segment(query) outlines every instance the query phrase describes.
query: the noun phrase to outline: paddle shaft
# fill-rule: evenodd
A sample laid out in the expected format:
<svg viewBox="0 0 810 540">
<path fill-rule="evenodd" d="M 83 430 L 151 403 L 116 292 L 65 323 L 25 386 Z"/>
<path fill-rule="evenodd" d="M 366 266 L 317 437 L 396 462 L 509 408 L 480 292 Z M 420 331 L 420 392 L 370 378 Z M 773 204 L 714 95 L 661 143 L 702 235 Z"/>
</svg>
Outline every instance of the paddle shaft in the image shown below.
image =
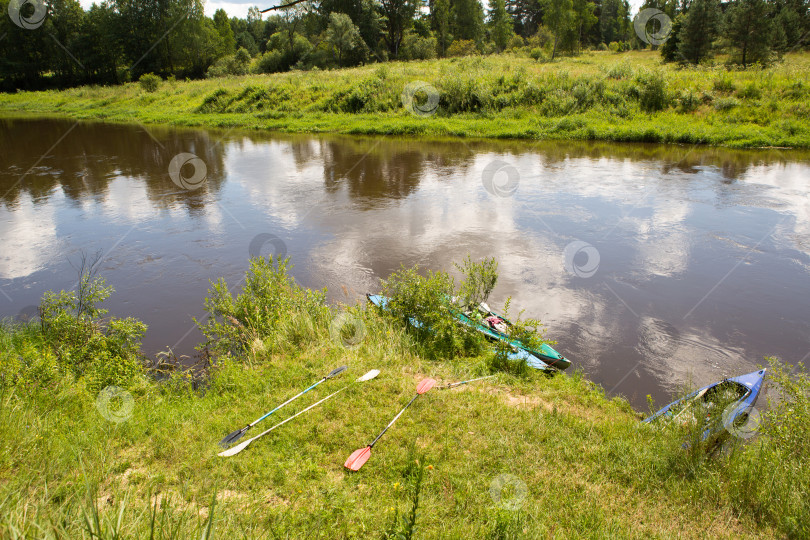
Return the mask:
<svg viewBox="0 0 810 540">
<path fill-rule="evenodd" d="M 338 390 L 290 417 L 270 428 L 258 435 L 250 439 L 251 442 L 265 435 L 271 431 L 281 426 L 289 421 L 313 408 L 343 391 L 347 389 L 352 383 Z"/>
<path fill-rule="evenodd" d="M 298 394 L 283 403 L 248 425 L 248 427 L 251 427 L 263 420 L 286 405 L 303 395 L 317 386 L 328 379 L 325 377 L 320 380 Z"/>
<path fill-rule="evenodd" d="M 384 429 L 374 440 L 371 444 L 368 445 L 369 448 L 373 448 L 376 443 L 384 434 L 396 421 L 414 401 L 421 395 L 417 393 L 410 401 L 392 420 Z"/>
<path fill-rule="evenodd" d="M 489 375 L 491 376 L 487 376 L 468 380 L 449 384 L 441 388 L 442 389 L 449 389 L 455 387 L 472 382 L 473 382 L 490 378 L 497 376 L 495 375 Z"/>
</svg>

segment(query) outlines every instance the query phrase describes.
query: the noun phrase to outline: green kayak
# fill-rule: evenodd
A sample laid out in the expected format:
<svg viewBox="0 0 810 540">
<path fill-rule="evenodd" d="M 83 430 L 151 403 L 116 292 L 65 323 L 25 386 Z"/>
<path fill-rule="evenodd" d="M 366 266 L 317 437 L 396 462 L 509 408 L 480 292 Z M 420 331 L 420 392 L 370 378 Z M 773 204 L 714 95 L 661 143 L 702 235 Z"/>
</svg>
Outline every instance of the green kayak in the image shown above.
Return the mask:
<svg viewBox="0 0 810 540">
<path fill-rule="evenodd" d="M 450 311 L 460 322 L 473 328 L 482 333 L 492 340 L 502 341 L 526 351 L 550 366 L 560 370 L 568 368 L 571 364 L 569 360 L 545 343 L 540 346 L 540 350 L 533 349 L 516 340 L 511 339 L 506 332 L 512 323 L 502 316 L 492 311 L 485 303 L 478 308 L 483 322 L 474 320 L 457 308 L 451 307 Z M 485 321 L 489 318 L 497 318 L 503 322 L 494 327 Z"/>
</svg>

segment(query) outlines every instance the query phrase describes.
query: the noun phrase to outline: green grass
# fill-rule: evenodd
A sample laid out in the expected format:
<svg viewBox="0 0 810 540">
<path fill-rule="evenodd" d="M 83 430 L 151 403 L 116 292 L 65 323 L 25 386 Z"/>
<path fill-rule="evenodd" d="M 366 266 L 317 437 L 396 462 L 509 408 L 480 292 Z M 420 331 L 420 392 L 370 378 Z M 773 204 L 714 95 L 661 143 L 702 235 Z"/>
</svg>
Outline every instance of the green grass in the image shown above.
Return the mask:
<svg viewBox="0 0 810 540">
<path fill-rule="evenodd" d="M 296 285 L 264 264 L 254 261 L 251 298 L 219 296 L 216 305 L 232 310 L 244 333 L 230 332 L 231 343 L 253 344 L 246 353 L 221 355 L 206 382 L 194 390 L 188 373 L 157 381 L 141 375 L 127 383 L 135 404 L 130 417 L 115 423 L 101 413 L 87 376 L 76 377 L 69 369 L 48 378 L 23 377 L 0 386 L 0 538 L 146 538 L 235 537 L 239 538 L 382 537 L 398 516 L 412 516 L 415 481 L 424 466 L 414 531 L 418 538 L 504 538 L 527 537 L 596 538 L 806 536 L 809 524 L 807 444 L 808 384 L 806 377 L 787 389 L 789 398 L 765 423 L 764 435 L 726 455 L 710 458 L 698 446 L 687 452 L 680 445 L 690 433 L 676 427 L 658 429 L 639 424 L 639 417 L 622 398 L 609 398 L 577 370 L 551 376 L 533 370 L 521 378 L 507 374 L 450 390 L 432 390 L 419 398 L 377 445 L 369 462 L 356 474 L 341 466 L 351 452 L 369 443 L 414 393 L 417 382 L 429 375 L 442 384 L 488 373 L 487 356 L 427 359 L 411 333 L 374 308 L 353 307 L 348 310 L 364 331 L 362 341 L 348 349 L 329 328 L 340 309 L 317 310 L 318 295 L 302 297 Z M 341 364 L 351 367 L 343 377 L 326 382 L 255 428 L 265 428 L 340 388 L 374 367 L 383 371 L 377 379 L 357 385 L 256 442 L 235 457 L 219 458 L 217 442 L 227 433 L 251 421 Z M 7 322 L 0 327 L 0 364 L 26 373 L 37 366 L 14 361 L 33 358 L 32 349 L 48 355 L 55 345 L 48 324 L 17 325 Z M 298 303 L 281 335 L 262 340 L 264 315 L 250 307 L 263 293 Z M 500 507 L 490 490 L 504 474 L 519 481 L 504 488 Z M 516 500 L 520 483 L 526 486 L 525 499 Z M 310 327 L 303 339 L 297 328 Z"/>
<path fill-rule="evenodd" d="M 662 63 L 657 52 L 639 51 L 626 53 L 592 52 L 550 63 L 539 63 L 527 57 L 507 55 L 373 65 L 344 70 L 300 72 L 181 82 L 165 82 L 152 94 L 136 83 L 115 87 L 84 87 L 61 91 L 27 92 L 0 95 L 0 114 L 11 116 L 63 116 L 79 119 L 217 127 L 236 127 L 293 132 L 333 132 L 349 134 L 443 136 L 569 140 L 597 140 L 721 145 L 740 148 L 772 146 L 810 148 L 810 53 L 792 53 L 771 68 L 727 72 L 722 66 L 684 69 Z M 423 80 L 438 89 L 438 113 L 424 118 L 404 110 L 401 95 L 408 84 Z M 428 96 L 417 91 L 416 102 L 423 102 Z"/>
</svg>

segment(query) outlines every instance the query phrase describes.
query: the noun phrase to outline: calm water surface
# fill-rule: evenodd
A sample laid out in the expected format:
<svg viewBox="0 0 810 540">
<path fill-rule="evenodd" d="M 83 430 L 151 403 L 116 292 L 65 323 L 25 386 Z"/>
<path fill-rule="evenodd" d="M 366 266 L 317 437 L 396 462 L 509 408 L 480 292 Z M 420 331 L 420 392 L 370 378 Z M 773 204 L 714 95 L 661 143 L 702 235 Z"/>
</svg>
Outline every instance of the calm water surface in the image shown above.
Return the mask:
<svg viewBox="0 0 810 540">
<path fill-rule="evenodd" d="M 643 408 L 647 393 L 661 403 L 689 379 L 700 384 L 753 370 L 766 354 L 796 363 L 810 354 L 810 154 L 777 150 L 742 152 L 706 148 L 590 143 L 520 143 L 416 141 L 390 138 L 311 137 L 32 120 L 0 120 L 0 316 L 15 316 L 37 302 L 44 291 L 74 288 L 79 254 L 103 250 L 102 274 L 117 291 L 107 305 L 113 315 L 138 317 L 150 325 L 143 346 L 151 354 L 169 347 L 188 355 L 202 339 L 191 320 L 204 314 L 202 303 L 211 280 L 221 277 L 236 286 L 245 272 L 251 250 L 265 255 L 283 249 L 295 264 L 294 275 L 305 286 L 329 289 L 331 301 L 357 302 L 401 264 L 446 270 L 469 253 L 478 258 L 495 255 L 500 263 L 500 280 L 490 300 L 498 309 L 511 294 L 514 306 L 545 322 L 548 336 L 595 381 Z M 182 152 L 199 157 L 174 176 L 196 183 L 195 172 L 205 173 L 205 179 L 185 190 L 168 174 L 173 159 Z"/>
</svg>

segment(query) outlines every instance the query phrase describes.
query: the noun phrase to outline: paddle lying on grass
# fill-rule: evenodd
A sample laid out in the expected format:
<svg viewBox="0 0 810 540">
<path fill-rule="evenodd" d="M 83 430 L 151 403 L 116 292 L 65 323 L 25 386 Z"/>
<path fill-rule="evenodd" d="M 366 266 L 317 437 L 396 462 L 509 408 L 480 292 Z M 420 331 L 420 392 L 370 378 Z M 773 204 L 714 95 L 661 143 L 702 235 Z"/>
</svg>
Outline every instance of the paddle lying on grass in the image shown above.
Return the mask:
<svg viewBox="0 0 810 540">
<path fill-rule="evenodd" d="M 352 383 L 342 388 L 299 412 L 256 436 L 233 447 L 218 454 L 221 457 L 230 457 L 240 452 L 249 446 L 251 443 L 298 416 L 304 413 L 331 398 L 349 387 Z M 375 369 L 368 372 L 353 382 L 364 382 L 375 378 L 381 372 Z"/>
<path fill-rule="evenodd" d="M 459 382 L 453 383 L 448 384 L 439 388 L 440 389 L 448 389 L 452 388 L 469 383 L 481 380 L 492 378 L 497 375 L 491 375 L 489 376 L 481 377 Z"/>
<path fill-rule="evenodd" d="M 383 435 L 418 397 L 433 388 L 436 383 L 434 379 L 428 378 L 420 382 L 417 387 L 417 393 L 410 401 L 393 419 L 377 437 L 367 446 L 361 449 L 354 451 L 349 457 L 344 464 L 345 467 L 353 471 L 358 471 L 366 462 L 370 457 L 372 448 Z"/>
<path fill-rule="evenodd" d="M 275 412 L 325 381 L 334 377 L 346 371 L 348 367 L 344 365 L 334 370 L 317 382 L 291 398 L 248 425 L 229 434 L 220 441 L 219 445 L 225 449 L 242 437 L 249 429 Z"/>
</svg>

